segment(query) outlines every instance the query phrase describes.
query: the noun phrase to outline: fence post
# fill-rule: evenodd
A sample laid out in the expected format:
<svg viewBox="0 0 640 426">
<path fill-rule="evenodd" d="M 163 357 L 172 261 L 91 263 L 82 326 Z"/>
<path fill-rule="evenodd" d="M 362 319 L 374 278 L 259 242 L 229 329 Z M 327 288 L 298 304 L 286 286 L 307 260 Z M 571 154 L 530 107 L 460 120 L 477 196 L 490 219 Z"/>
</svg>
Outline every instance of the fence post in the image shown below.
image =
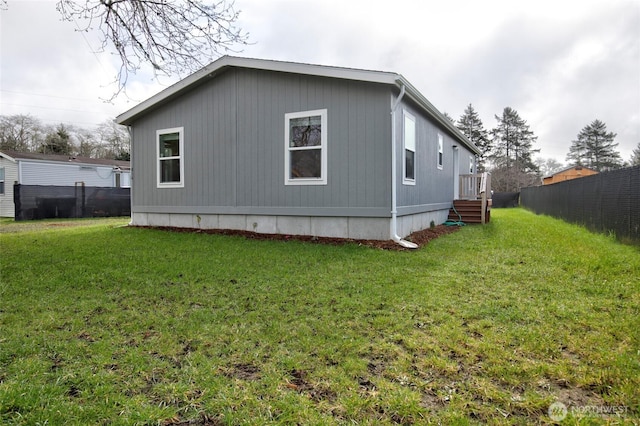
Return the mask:
<svg viewBox="0 0 640 426">
<path fill-rule="evenodd" d="M 14 207 L 14 220 L 19 222 L 21 214 L 21 210 L 20 191 L 21 185 L 17 183 L 14 183 L 13 189 Z"/>
</svg>

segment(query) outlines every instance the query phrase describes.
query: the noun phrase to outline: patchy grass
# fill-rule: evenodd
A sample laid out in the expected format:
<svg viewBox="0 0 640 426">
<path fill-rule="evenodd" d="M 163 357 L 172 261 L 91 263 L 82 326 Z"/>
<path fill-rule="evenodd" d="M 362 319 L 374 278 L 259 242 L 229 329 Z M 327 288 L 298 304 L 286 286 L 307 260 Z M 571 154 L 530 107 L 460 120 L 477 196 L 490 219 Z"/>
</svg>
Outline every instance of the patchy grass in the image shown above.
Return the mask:
<svg viewBox="0 0 640 426">
<path fill-rule="evenodd" d="M 333 246 L 291 241 L 261 241 L 232 236 L 179 233 L 122 227 L 122 219 L 77 227 L 65 226 L 0 234 L 0 423 L 7 424 L 354 424 L 484 424 L 548 424 L 548 406 L 558 400 L 569 408 L 564 424 L 634 423 L 640 417 L 640 251 L 557 220 L 515 209 L 493 211 L 491 225 L 466 227 L 413 252 L 384 251 L 355 245 Z M 583 407 L 617 407 L 618 415 L 604 415 Z"/>
<path fill-rule="evenodd" d="M 55 230 L 61 228 L 96 226 L 125 226 L 131 221 L 130 217 L 115 217 L 113 218 L 94 218 L 72 219 L 50 219 L 38 220 L 16 221 L 12 218 L 0 218 L 0 233 L 12 233 L 32 231 Z"/>
</svg>

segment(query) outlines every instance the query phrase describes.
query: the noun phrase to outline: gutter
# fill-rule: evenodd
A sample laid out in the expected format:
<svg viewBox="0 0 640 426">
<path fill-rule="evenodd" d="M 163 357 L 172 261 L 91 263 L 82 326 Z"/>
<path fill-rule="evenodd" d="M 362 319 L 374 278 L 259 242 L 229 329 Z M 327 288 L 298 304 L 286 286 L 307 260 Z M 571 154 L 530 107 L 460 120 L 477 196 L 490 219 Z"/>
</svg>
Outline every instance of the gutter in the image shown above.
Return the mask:
<svg viewBox="0 0 640 426">
<path fill-rule="evenodd" d="M 397 181 L 396 148 L 396 126 L 395 113 L 401 101 L 405 94 L 405 85 L 401 83 L 401 88 L 399 96 L 394 102 L 391 109 L 391 120 L 392 128 L 391 145 L 392 153 L 391 160 L 392 164 L 391 173 L 392 184 L 391 191 L 392 204 L 391 213 L 391 228 L 390 232 L 392 240 L 403 247 L 414 249 L 418 248 L 417 244 L 402 239 L 397 233 Z"/>
</svg>

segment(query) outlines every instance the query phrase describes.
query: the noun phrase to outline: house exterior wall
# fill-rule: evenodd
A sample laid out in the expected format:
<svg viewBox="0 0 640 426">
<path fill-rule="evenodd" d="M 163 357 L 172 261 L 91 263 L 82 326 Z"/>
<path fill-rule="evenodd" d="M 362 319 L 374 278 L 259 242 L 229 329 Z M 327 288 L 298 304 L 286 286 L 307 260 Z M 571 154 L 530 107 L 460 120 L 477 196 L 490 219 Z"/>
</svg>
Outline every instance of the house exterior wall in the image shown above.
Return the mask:
<svg viewBox="0 0 640 426">
<path fill-rule="evenodd" d="M 454 194 L 460 174 L 468 174 L 470 170 L 470 164 L 475 164 L 475 155 L 459 143 L 443 128 L 435 123 L 410 101 L 402 100 L 395 115 L 397 153 L 396 158 L 398 196 L 397 200 L 399 221 L 398 228 L 400 234 L 407 235 L 415 231 L 429 227 L 432 220 L 436 225 L 445 222 L 453 199 L 459 196 Z M 403 111 L 409 112 L 416 120 L 415 184 L 403 184 L 403 163 L 404 159 L 403 144 Z M 443 139 L 443 161 L 442 168 L 438 168 L 438 138 L 440 134 Z"/>
<path fill-rule="evenodd" d="M 112 167 L 106 166 L 85 165 L 43 162 L 30 160 L 17 160 L 19 164 L 19 180 L 21 184 L 28 185 L 44 185 L 67 186 L 73 186 L 78 182 L 84 182 L 85 186 L 106 187 L 114 187 L 116 182 L 115 174 Z M 121 186 L 128 186 L 127 183 L 130 183 L 129 172 L 122 172 Z"/>
<path fill-rule="evenodd" d="M 132 123 L 132 225 L 233 229 L 257 232 L 354 238 L 390 239 L 391 209 L 392 105 L 399 95 L 398 87 L 376 83 L 244 68 L 230 67 L 174 98 L 160 103 L 137 117 Z M 458 145 L 458 174 L 467 174 L 474 154 L 455 142 L 454 137 L 428 117 L 427 113 L 407 99 L 400 103 L 395 115 L 398 234 L 403 237 L 411 233 L 445 221 L 454 196 L 454 145 Z M 322 185 L 285 185 L 285 114 L 313 110 L 327 110 L 327 183 Z M 183 148 L 184 186 L 164 188 L 158 185 L 157 131 L 165 129 L 182 129 Z M 403 185 L 403 110 L 410 112 L 416 119 L 416 170 L 415 185 Z M 444 160 L 442 170 L 437 167 L 439 133 L 444 140 Z"/>
<path fill-rule="evenodd" d="M 10 160 L 0 156 L 0 168 L 4 168 L 4 193 L 0 194 L 0 217 L 15 217 L 14 195 L 13 186 L 16 181 L 18 181 L 18 167 L 17 162 Z"/>
<path fill-rule="evenodd" d="M 133 176 L 133 214 L 137 213 L 275 215 L 311 217 L 390 217 L 390 148 L 391 126 L 389 110 L 389 87 L 375 84 L 275 72 L 233 68 L 136 121 L 133 126 L 132 162 Z M 286 113 L 327 109 L 328 155 L 328 177 L 326 185 L 284 185 L 284 130 Z M 184 153 L 185 183 L 183 188 L 157 188 L 156 130 L 184 127 Z"/>
</svg>

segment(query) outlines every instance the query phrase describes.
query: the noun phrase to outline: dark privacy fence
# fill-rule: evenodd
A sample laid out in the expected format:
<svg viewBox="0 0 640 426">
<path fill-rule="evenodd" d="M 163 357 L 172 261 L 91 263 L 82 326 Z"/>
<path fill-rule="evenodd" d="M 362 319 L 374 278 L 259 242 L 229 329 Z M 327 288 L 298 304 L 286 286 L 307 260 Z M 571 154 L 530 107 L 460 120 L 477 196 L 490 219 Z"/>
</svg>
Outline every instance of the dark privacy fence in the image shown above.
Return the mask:
<svg viewBox="0 0 640 426">
<path fill-rule="evenodd" d="M 522 206 L 531 210 L 538 214 L 544 214 L 563 219 L 569 222 L 585 225 L 589 229 L 600 232 L 614 232 L 619 239 L 630 239 L 635 242 L 640 242 L 640 165 L 629 168 L 606 172 L 595 175 L 544 186 L 523 188 L 520 195 L 520 201 Z"/>
<path fill-rule="evenodd" d="M 50 218 L 74 218 L 104 216 L 123 216 L 130 215 L 130 188 L 86 187 L 81 185 L 75 186 L 59 186 L 19 185 L 15 184 L 14 189 L 15 221 Z"/>
<path fill-rule="evenodd" d="M 519 207 L 519 200 L 520 192 L 494 192 L 492 195 L 492 208 L 500 208 Z"/>
</svg>

